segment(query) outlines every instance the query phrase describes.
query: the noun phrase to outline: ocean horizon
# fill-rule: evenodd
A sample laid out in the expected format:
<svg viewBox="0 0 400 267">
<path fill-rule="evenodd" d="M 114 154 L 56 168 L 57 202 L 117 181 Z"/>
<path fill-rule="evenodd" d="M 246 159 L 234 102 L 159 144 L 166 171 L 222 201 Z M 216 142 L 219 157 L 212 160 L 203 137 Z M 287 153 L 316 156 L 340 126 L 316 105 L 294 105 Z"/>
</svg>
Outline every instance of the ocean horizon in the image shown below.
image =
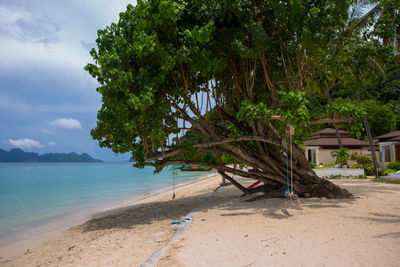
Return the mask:
<svg viewBox="0 0 400 267">
<path fill-rule="evenodd" d="M 147 193 L 176 185 L 206 176 L 209 172 L 182 172 L 171 166 L 167 167 L 158 174 L 153 174 L 154 168 L 149 166 L 142 169 L 133 168 L 131 162 L 101 162 L 97 163 L 0 163 L 0 247 L 19 241 L 33 238 L 38 235 L 51 231 L 72 226 L 82 222 L 94 213 L 120 204 L 126 201 L 131 201 Z"/>
</svg>

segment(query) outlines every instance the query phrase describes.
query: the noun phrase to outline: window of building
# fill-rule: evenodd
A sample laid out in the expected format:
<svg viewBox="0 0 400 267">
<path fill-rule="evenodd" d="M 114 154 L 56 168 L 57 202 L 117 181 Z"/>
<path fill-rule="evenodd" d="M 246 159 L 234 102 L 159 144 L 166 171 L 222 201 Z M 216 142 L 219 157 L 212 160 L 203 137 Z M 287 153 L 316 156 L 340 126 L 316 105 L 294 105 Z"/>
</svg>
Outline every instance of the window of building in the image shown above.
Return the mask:
<svg viewBox="0 0 400 267">
<path fill-rule="evenodd" d="M 382 161 L 385 162 L 391 162 L 391 159 L 390 146 L 382 146 Z"/>
</svg>

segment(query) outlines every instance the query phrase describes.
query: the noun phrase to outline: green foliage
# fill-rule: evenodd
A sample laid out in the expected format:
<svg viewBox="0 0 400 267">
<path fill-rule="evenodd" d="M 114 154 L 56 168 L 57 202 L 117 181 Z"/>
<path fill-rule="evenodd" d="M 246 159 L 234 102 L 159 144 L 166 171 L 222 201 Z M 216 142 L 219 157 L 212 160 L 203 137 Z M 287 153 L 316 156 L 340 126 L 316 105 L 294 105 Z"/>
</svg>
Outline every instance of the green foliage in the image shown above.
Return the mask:
<svg viewBox="0 0 400 267">
<path fill-rule="evenodd" d="M 337 114 L 342 117 L 352 117 L 355 119 L 360 118 L 363 113 L 364 115 L 364 111 L 363 109 L 356 101 L 349 99 L 336 98 L 331 104 L 330 104 L 325 107 L 325 110 L 327 114 Z"/>
<path fill-rule="evenodd" d="M 364 169 L 364 172 L 365 176 L 369 176 L 374 175 L 374 166 L 370 164 L 357 164 L 357 163 L 353 165 L 352 168 L 360 169 Z"/>
<path fill-rule="evenodd" d="M 371 89 L 379 93 L 376 97 L 376 100 L 381 103 L 387 103 L 390 101 L 400 101 L 400 64 L 396 64 L 392 63 L 388 64 L 386 69 L 385 70 L 386 78 L 385 82 L 381 85 Z"/>
<path fill-rule="evenodd" d="M 159 154 L 166 149 L 170 137 L 181 132 L 178 125 L 189 116 L 193 118 L 191 127 L 198 132 L 175 143 L 184 152 L 173 157 L 186 160 L 201 159 L 211 162 L 217 161 L 215 155 L 195 150 L 192 145 L 233 137 L 254 135 L 255 123 L 264 123 L 268 121 L 281 133 L 291 124 L 299 129 L 299 134 L 304 136 L 310 119 L 319 119 L 308 111 L 304 89 L 305 84 L 316 84 L 330 89 L 337 79 L 352 80 L 344 85 L 357 84 L 350 74 L 355 68 L 351 65 L 352 59 L 359 67 L 366 63 L 363 59 L 380 52 L 383 59 L 386 52 L 373 37 L 356 43 L 346 41 L 346 47 L 337 59 L 331 59 L 338 40 L 338 35 L 348 17 L 348 9 L 351 2 L 342 0 L 314 1 L 289 0 L 279 1 L 260 1 L 148 0 L 141 0 L 136 6 L 128 5 L 126 11 L 121 13 L 118 22 L 98 31 L 97 48 L 90 51 L 94 62 L 87 64 L 85 68 L 99 83 L 97 90 L 101 95 L 103 104 L 97 115 L 97 125 L 91 132 L 92 137 L 98 141 L 101 147 L 107 147 L 118 153 L 131 152 L 133 160 L 143 167 L 149 155 Z M 358 106 L 345 100 L 338 100 L 317 115 L 358 117 L 363 112 Z M 194 96 L 210 95 L 212 108 L 201 118 L 189 110 L 185 117 L 177 107 L 186 110 L 195 109 Z M 235 142 L 235 146 L 250 153 L 255 153 L 257 147 L 255 141 L 246 141 L 245 145 Z M 373 76 L 370 70 L 357 74 L 357 78 Z M 269 130 L 257 134 L 273 135 Z M 205 123 L 210 129 L 200 129 Z"/>
<path fill-rule="evenodd" d="M 279 98 L 282 104 L 285 104 L 285 108 L 270 109 L 269 106 L 262 102 L 255 105 L 250 103 L 246 101 L 242 101 L 240 109 L 236 116 L 239 121 L 245 121 L 249 122 L 259 120 L 257 119 L 265 120 L 269 119 L 273 116 L 281 116 L 284 121 L 294 126 L 300 125 L 310 120 L 310 116 L 309 112 L 307 108 L 307 100 L 304 92 L 298 91 L 292 91 L 288 92 L 280 91 L 279 94 Z"/>
<path fill-rule="evenodd" d="M 355 152 L 350 155 L 350 160 L 356 161 L 358 165 L 366 165 L 372 163 L 372 160 L 366 156 L 364 155 L 359 154 L 356 152 Z"/>
<path fill-rule="evenodd" d="M 388 164 L 386 168 L 389 169 L 395 170 L 398 171 L 400 170 L 400 161 L 398 160 L 393 162 L 392 162 Z"/>
<path fill-rule="evenodd" d="M 264 120 L 269 119 L 272 115 L 276 115 L 280 113 L 279 112 L 275 110 L 270 110 L 266 104 L 262 102 L 256 105 L 250 103 L 244 100 L 241 104 L 239 111 L 236 116 L 237 120 L 240 121 L 249 121 L 247 122 L 254 121 L 260 119 Z"/>
<path fill-rule="evenodd" d="M 347 164 L 347 162 L 350 156 L 349 151 L 349 149 L 344 147 L 344 148 L 337 150 L 335 150 L 331 151 L 331 156 L 335 158 L 335 163 L 339 163 L 341 168 L 342 168 L 344 164 Z"/>
<path fill-rule="evenodd" d="M 308 161 L 309 165 L 312 169 L 316 168 L 316 164 L 314 162 L 310 161 L 309 162 Z"/>
<path fill-rule="evenodd" d="M 350 103 L 354 103 L 359 108 L 358 113 L 361 110 L 367 114 L 367 118 L 369 122 L 371 130 L 372 136 L 374 137 L 388 133 L 395 130 L 397 116 L 395 112 L 397 112 L 396 108 L 398 105 L 400 110 L 400 104 L 395 101 L 389 102 L 391 103 L 385 105 L 381 104 L 375 100 L 371 99 L 363 101 L 360 105 L 353 100 L 345 100 Z M 339 124 L 339 128 L 345 130 L 350 131 L 353 137 L 359 139 L 363 140 L 367 140 L 366 133 L 361 119 L 357 119 L 354 123 L 349 124 L 345 123 Z M 318 109 L 314 112 L 324 112 Z M 337 98 L 341 101 L 342 101 L 342 98 Z M 334 102 L 338 100 L 335 99 Z"/>
<path fill-rule="evenodd" d="M 303 124 L 310 120 L 310 115 L 306 105 L 307 105 L 307 100 L 304 92 L 298 91 L 292 91 L 288 92 L 280 91 L 280 99 L 282 103 L 286 104 L 287 108 L 282 110 L 281 113 L 284 119 L 292 125 L 295 126 Z"/>
<path fill-rule="evenodd" d="M 372 136 L 374 137 L 378 136 L 394 131 L 395 127 L 395 116 L 392 110 L 388 106 L 384 105 L 380 105 L 374 100 L 367 100 L 362 103 L 362 105 L 367 114 L 367 117 L 370 125 L 371 131 Z"/>
<path fill-rule="evenodd" d="M 370 176 L 374 175 L 374 166 L 372 165 L 362 165 L 362 166 L 364 170 L 364 172 L 366 176 Z"/>
<path fill-rule="evenodd" d="M 388 168 L 384 171 L 383 176 L 387 176 L 391 173 L 396 173 L 397 171 L 398 170 Z"/>
<path fill-rule="evenodd" d="M 231 157 L 228 155 L 222 155 L 221 157 L 225 165 L 236 164 L 240 163 L 235 159 Z"/>
<path fill-rule="evenodd" d="M 400 101 L 391 100 L 385 105 L 387 106 L 392 110 L 394 114 L 395 126 L 395 130 L 400 130 Z"/>
</svg>

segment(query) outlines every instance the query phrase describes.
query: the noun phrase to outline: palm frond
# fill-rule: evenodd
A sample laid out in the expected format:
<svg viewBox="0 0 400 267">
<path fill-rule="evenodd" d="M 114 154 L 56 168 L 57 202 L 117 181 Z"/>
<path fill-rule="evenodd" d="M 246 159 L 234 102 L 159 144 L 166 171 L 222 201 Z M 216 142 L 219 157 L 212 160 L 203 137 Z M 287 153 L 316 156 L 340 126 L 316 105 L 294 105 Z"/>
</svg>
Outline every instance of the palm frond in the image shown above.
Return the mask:
<svg viewBox="0 0 400 267">
<path fill-rule="evenodd" d="M 356 12 L 353 12 L 353 19 L 351 19 L 346 30 L 346 32 L 350 33 L 357 29 L 362 29 L 368 26 L 368 21 L 372 18 L 376 18 L 380 13 L 382 9 L 382 7 L 380 3 L 378 3 L 371 9 L 366 13 L 364 13 L 364 15 L 359 16 L 355 16 Z M 359 6 L 361 7 L 357 8 L 353 8 L 359 10 L 360 15 L 362 10 L 362 9 L 366 7 Z"/>
<path fill-rule="evenodd" d="M 381 63 L 379 62 L 374 58 L 370 56 L 369 56 L 365 59 L 366 61 L 366 62 L 369 66 L 372 69 L 376 71 L 376 72 L 380 77 L 381 78 L 385 78 L 386 76 L 384 68 L 383 68 Z"/>
</svg>

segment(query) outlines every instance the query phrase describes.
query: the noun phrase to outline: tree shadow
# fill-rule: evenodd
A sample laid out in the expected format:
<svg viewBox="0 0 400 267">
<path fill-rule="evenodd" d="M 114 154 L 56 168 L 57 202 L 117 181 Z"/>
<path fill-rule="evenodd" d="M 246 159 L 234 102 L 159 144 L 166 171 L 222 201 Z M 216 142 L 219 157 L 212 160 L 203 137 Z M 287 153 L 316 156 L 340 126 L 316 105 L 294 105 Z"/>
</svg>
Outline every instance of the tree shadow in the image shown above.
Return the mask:
<svg viewBox="0 0 400 267">
<path fill-rule="evenodd" d="M 155 221 L 160 221 L 168 219 L 172 221 L 177 220 L 184 216 L 197 207 L 209 194 L 201 194 L 195 196 L 173 199 L 175 200 L 148 202 L 150 203 L 138 204 L 132 205 L 128 207 L 120 209 L 115 212 L 111 212 L 111 214 L 93 218 L 80 225 L 79 227 L 82 232 L 111 229 L 115 228 L 124 229 L 130 229 L 135 226 L 149 224 Z"/>
<path fill-rule="evenodd" d="M 380 238 L 389 237 L 396 238 L 400 238 L 400 232 L 391 232 L 387 233 L 374 236 L 372 237 L 375 238 Z"/>
<path fill-rule="evenodd" d="M 375 182 L 371 182 L 365 181 L 365 182 L 367 186 L 362 186 L 361 187 L 359 183 L 340 183 L 337 185 L 345 187 L 347 189 L 357 197 L 358 196 L 367 196 L 373 193 L 395 194 L 399 194 L 397 193 L 400 192 L 400 186 L 395 184 L 390 184 Z"/>
<path fill-rule="evenodd" d="M 99 230 L 116 229 L 131 229 L 136 226 L 149 224 L 153 222 L 167 220 L 174 221 L 179 220 L 191 211 L 202 212 L 212 209 L 218 209 L 224 211 L 220 216 L 227 216 L 231 217 L 238 216 L 245 216 L 253 214 L 260 214 L 268 218 L 279 219 L 286 219 L 292 216 L 293 211 L 301 210 L 296 200 L 292 200 L 285 198 L 262 198 L 253 202 L 247 202 L 249 197 L 239 197 L 240 193 L 237 189 L 232 186 L 224 186 L 220 191 L 215 194 L 204 193 L 199 195 L 178 198 L 173 200 L 163 201 L 156 201 L 148 203 L 132 205 L 109 215 L 93 218 L 78 227 L 79 231 L 86 232 Z M 343 203 L 351 203 L 355 199 L 337 199 L 301 198 L 300 200 L 303 206 L 312 209 L 335 208 L 343 208 Z"/>
<path fill-rule="evenodd" d="M 396 214 L 378 213 L 370 213 L 371 215 L 371 217 L 366 217 L 348 216 L 345 218 L 358 219 L 372 222 L 383 223 L 390 223 L 388 224 L 395 223 L 400 223 L 400 216 Z"/>
<path fill-rule="evenodd" d="M 221 216 L 240 216 L 248 214 L 261 214 L 267 218 L 280 219 L 286 219 L 293 216 L 293 211 L 300 211 L 301 208 L 296 200 L 287 199 L 283 197 L 279 198 L 268 198 L 261 195 L 257 197 L 251 196 L 252 197 L 247 196 L 241 197 L 239 201 L 235 198 L 234 202 L 228 201 L 221 199 L 213 204 L 213 208 L 233 212 L 229 213 L 221 214 Z M 342 204 L 355 202 L 355 198 L 343 199 L 331 199 L 309 198 L 300 198 L 300 202 L 304 208 L 316 209 L 331 208 L 345 208 Z M 248 198 L 257 200 L 248 202 Z M 237 212 L 241 210 L 246 212 Z"/>
</svg>

